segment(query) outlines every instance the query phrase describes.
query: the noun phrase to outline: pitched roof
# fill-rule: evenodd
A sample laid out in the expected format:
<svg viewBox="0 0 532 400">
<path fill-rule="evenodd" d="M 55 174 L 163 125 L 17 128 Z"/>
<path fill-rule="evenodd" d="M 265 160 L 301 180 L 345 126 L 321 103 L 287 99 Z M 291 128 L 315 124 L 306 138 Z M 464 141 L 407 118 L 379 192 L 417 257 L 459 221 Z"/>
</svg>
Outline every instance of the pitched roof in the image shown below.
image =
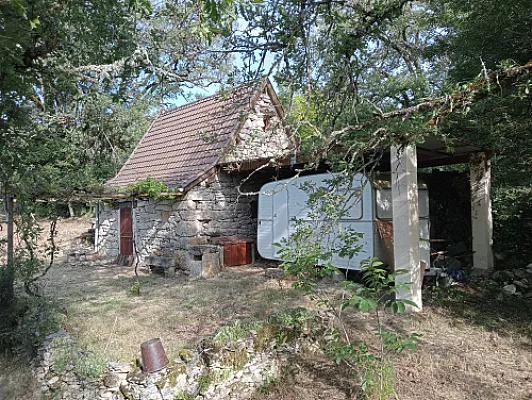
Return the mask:
<svg viewBox="0 0 532 400">
<path fill-rule="evenodd" d="M 210 169 L 216 165 L 223 149 L 227 147 L 230 141 L 240 128 L 264 85 L 270 84 L 267 79 L 263 82 L 240 86 L 225 93 L 211 96 L 160 114 L 154 121 L 129 158 L 116 176 L 108 181 L 106 185 L 123 186 L 149 177 L 155 180 L 164 182 L 170 187 L 186 187 Z"/>
</svg>

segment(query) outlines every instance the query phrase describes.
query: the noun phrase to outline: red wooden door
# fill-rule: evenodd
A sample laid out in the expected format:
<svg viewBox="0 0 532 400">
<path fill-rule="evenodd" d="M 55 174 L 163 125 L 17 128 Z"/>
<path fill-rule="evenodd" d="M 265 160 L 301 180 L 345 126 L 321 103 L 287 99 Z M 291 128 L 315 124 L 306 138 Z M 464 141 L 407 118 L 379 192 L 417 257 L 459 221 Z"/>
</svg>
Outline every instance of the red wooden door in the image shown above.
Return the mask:
<svg viewBox="0 0 532 400">
<path fill-rule="evenodd" d="M 132 208 L 120 208 L 120 256 L 129 256 L 133 254 L 133 238 L 132 215 Z"/>
</svg>

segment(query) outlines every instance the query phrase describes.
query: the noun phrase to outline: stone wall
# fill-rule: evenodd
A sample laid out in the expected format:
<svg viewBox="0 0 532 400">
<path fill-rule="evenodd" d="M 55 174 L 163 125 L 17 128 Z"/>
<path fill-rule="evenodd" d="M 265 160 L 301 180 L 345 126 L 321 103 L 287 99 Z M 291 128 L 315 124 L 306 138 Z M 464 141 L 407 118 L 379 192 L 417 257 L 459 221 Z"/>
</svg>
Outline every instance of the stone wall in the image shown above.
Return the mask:
<svg viewBox="0 0 532 400">
<path fill-rule="evenodd" d="M 235 141 L 231 144 L 222 158 L 219 163 L 229 163 L 262 159 L 269 158 L 279 158 L 287 156 L 293 152 L 294 143 L 285 130 L 270 96 L 265 89 L 251 111 L 248 118 L 241 129 Z"/>
<path fill-rule="evenodd" d="M 118 212 L 114 207 L 114 204 L 110 203 L 101 203 L 99 206 L 99 211 L 97 217 L 97 225 L 95 235 L 95 242 L 96 250 L 108 256 L 115 256 L 119 254 L 119 243 Z"/>
<path fill-rule="evenodd" d="M 91 379 L 82 376 L 79 372 L 80 367 L 74 363 L 79 361 L 78 353 L 79 349 L 74 347 L 74 342 L 70 334 L 62 328 L 58 332 L 47 336 L 43 344 L 38 350 L 36 358 L 34 360 L 33 370 L 37 380 L 41 385 L 41 389 L 44 399 L 98 399 L 101 388 L 101 384 L 98 377 Z"/>
<path fill-rule="evenodd" d="M 212 182 L 204 181 L 186 193 L 182 199 L 165 199 L 159 200 L 147 199 L 133 201 L 133 226 L 136 249 L 142 264 L 148 256 L 157 256 L 166 257 L 173 256 L 178 252 L 188 252 L 191 246 L 206 244 L 210 238 L 224 236 L 256 237 L 257 225 L 257 195 L 240 195 L 237 188 L 247 175 L 243 173 L 227 173 L 219 171 Z M 98 248 L 100 252 L 109 256 L 114 256 L 118 254 L 119 233 L 118 228 L 119 211 L 116 205 L 106 205 L 99 214 L 100 226 L 98 232 Z M 252 178 L 242 187 L 242 191 L 258 191 L 264 182 L 260 179 Z"/>
<path fill-rule="evenodd" d="M 253 396 L 261 385 L 268 385 L 295 372 L 288 366 L 303 352 L 321 352 L 326 324 L 330 316 L 313 314 L 303 309 L 294 309 L 272 316 L 268 322 L 247 327 L 238 323 L 220 328 L 212 337 L 199 342 L 195 350 L 182 349 L 166 367 L 157 372 L 147 373 L 139 366 L 140 362 L 109 361 L 98 375 L 87 379 L 87 368 L 80 368 L 77 364 L 82 360 L 77 354 L 87 353 L 80 350 L 69 333 L 62 329 L 57 333 L 49 336 L 39 350 L 34 362 L 36 379 L 40 382 L 45 399 L 138 400 L 160 399 L 165 400 L 182 399 L 213 400 L 247 399 Z M 65 358 L 65 349 L 68 349 L 69 358 Z"/>
</svg>

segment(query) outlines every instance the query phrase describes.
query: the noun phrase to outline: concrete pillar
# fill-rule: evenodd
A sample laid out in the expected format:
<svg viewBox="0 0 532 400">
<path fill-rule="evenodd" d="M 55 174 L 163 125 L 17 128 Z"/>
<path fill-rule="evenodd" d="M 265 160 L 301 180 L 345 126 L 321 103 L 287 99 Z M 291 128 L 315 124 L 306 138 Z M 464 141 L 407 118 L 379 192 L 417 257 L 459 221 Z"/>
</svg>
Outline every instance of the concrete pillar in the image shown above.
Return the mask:
<svg viewBox="0 0 532 400">
<path fill-rule="evenodd" d="M 409 271 L 396 277 L 396 284 L 407 284 L 404 288 L 400 289 L 397 295 L 397 299 L 403 299 L 415 302 L 419 308 L 407 305 L 407 312 L 420 311 L 422 306 L 422 279 L 420 263 L 420 234 L 419 227 L 418 204 L 417 163 L 416 146 L 398 147 L 394 146 L 390 148 L 391 156 L 392 205 L 393 213 L 394 253 L 395 270 L 402 269 Z"/>
<path fill-rule="evenodd" d="M 490 192 L 491 186 L 491 169 L 489 157 L 483 152 L 471 154 L 469 159 L 470 177 L 471 204 L 472 234 L 473 266 L 472 274 L 478 276 L 486 276 L 493 268 L 492 237 L 492 230 L 493 232 Z"/>
</svg>

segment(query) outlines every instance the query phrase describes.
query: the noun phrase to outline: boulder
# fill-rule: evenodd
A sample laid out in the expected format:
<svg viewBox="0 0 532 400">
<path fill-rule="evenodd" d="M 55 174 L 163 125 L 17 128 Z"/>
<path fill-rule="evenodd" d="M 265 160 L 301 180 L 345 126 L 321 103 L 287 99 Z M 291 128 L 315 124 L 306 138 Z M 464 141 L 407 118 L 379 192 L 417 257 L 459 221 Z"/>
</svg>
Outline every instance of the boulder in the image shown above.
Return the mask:
<svg viewBox="0 0 532 400">
<path fill-rule="evenodd" d="M 500 281 L 502 280 L 501 271 L 495 271 L 492 275 L 492 279 L 496 281 Z"/>
<path fill-rule="evenodd" d="M 516 280 L 514 281 L 514 285 L 521 290 L 525 290 L 529 289 L 529 283 L 527 279 L 523 279 L 521 280 Z"/>
<path fill-rule="evenodd" d="M 510 284 L 503 286 L 502 290 L 504 294 L 509 295 L 514 295 L 517 291 L 517 289 L 515 285 L 513 284 Z"/>
<path fill-rule="evenodd" d="M 516 278 L 521 279 L 526 278 L 528 275 L 525 269 L 514 269 L 513 272 Z"/>
<path fill-rule="evenodd" d="M 508 280 L 513 280 L 515 277 L 513 271 L 509 270 L 502 270 L 500 271 L 501 275 L 501 280 L 505 281 Z"/>
</svg>

